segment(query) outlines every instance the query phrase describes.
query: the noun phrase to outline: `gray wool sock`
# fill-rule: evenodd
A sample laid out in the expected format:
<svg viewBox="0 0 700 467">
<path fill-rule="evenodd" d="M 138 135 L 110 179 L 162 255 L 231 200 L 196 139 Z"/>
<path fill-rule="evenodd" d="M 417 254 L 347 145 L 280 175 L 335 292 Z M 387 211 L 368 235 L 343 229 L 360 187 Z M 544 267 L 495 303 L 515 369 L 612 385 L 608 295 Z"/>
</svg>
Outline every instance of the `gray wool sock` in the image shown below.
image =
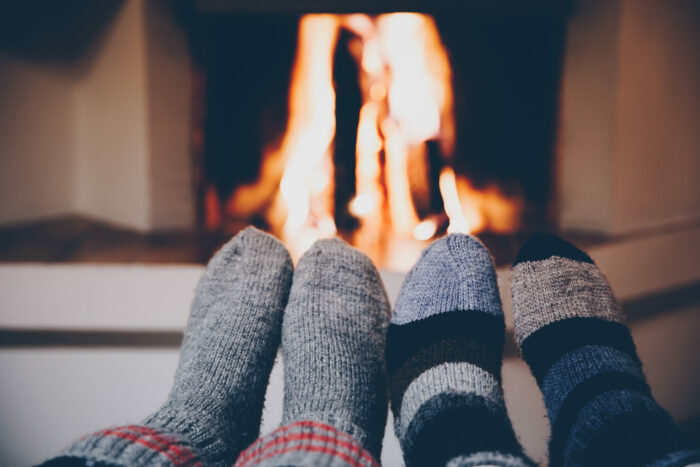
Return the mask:
<svg viewBox="0 0 700 467">
<path fill-rule="evenodd" d="M 240 452 L 258 436 L 265 391 L 280 339 L 283 310 L 288 297 L 293 269 L 289 254 L 281 243 L 269 235 L 249 227 L 228 242 L 211 260 L 198 284 L 181 348 L 179 365 L 171 392 L 162 407 L 139 424 L 104 430 L 81 439 L 62 452 L 62 458 L 77 458 L 119 465 L 231 465 Z"/>
<path fill-rule="evenodd" d="M 408 275 L 399 294 L 388 333 L 387 360 L 390 382 L 391 403 L 396 433 L 401 444 L 406 465 L 431 465 L 470 466 L 483 465 L 517 467 L 533 465 L 523 454 L 508 417 L 501 387 L 501 368 L 505 326 L 493 263 L 489 251 L 475 238 L 467 235 L 453 234 L 436 241 L 426 249 Z"/>
<path fill-rule="evenodd" d="M 370 260 L 362 253 L 339 240 L 319 240 L 301 258 L 295 271 L 289 302 L 284 314 L 282 337 L 285 389 L 282 427 L 261 439 L 240 455 L 237 465 L 375 465 L 380 453 L 387 413 L 385 357 L 385 339 L 390 317 L 389 303 L 379 275 Z"/>
</svg>

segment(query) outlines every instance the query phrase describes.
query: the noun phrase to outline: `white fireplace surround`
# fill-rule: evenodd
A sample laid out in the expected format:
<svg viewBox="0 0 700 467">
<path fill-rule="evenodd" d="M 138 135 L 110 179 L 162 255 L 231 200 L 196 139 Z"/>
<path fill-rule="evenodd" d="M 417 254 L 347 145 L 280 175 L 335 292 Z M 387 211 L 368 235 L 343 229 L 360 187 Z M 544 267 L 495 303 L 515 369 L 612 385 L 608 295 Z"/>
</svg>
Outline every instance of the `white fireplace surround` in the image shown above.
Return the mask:
<svg viewBox="0 0 700 467">
<path fill-rule="evenodd" d="M 6 430 L 0 431 L 0 463 L 10 465 L 34 465 L 77 437 L 106 426 L 137 421 L 156 408 L 166 396 L 177 364 L 178 349 L 174 345 L 166 347 L 115 346 L 111 347 L 0 347 L 0 410 Z M 198 265 L 148 265 L 34 264 L 0 264 L 0 330 L 74 331 L 179 332 L 184 328 L 194 288 L 203 267 Z M 635 341 L 654 395 L 679 422 L 700 417 L 700 339 L 700 302 L 680 303 L 663 302 L 651 317 L 628 316 Z M 643 297 L 700 284 L 700 227 L 629 239 L 591 249 L 590 254 L 609 279 L 617 296 L 623 303 Z M 540 463 L 545 462 L 548 427 L 540 393 L 523 360 L 511 354 L 504 360 L 503 379 L 509 413 L 526 452 Z M 272 431 L 281 421 L 283 392 L 282 369 L 278 360 L 268 386 L 262 432 Z M 389 422 L 382 457 L 383 466 L 401 466 L 400 449 Z M 509 268 L 498 269 L 498 279 L 508 328 L 513 331 L 508 282 Z M 381 275 L 393 304 L 405 275 L 384 271 Z"/>
<path fill-rule="evenodd" d="M 145 231 L 192 228 L 194 224 L 194 204 L 190 149 L 190 60 L 185 35 L 161 1 L 129 0 L 123 4 L 83 57 L 72 61 L 39 61 L 0 55 L 0 220 L 0 224 L 10 224 L 69 214 L 82 214 L 120 226 Z"/>
</svg>

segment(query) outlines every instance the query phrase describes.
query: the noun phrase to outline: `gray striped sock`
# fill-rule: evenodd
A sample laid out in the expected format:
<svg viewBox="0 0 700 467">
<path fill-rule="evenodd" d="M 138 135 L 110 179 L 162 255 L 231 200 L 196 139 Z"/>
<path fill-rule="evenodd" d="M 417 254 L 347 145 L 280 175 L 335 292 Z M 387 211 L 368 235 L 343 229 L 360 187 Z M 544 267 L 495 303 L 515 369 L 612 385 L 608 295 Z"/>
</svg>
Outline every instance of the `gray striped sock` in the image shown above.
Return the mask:
<svg viewBox="0 0 700 467">
<path fill-rule="evenodd" d="M 540 234 L 531 237 L 520 250 L 514 264 L 511 278 L 516 334 L 522 353 L 541 389 L 550 422 L 549 466 L 588 465 L 603 466 L 638 465 L 677 466 L 700 460 L 700 450 L 692 450 L 669 415 L 654 399 L 646 382 L 630 331 L 624 324 L 623 316 L 607 281 L 589 256 L 571 244 L 555 236 Z"/>
</svg>

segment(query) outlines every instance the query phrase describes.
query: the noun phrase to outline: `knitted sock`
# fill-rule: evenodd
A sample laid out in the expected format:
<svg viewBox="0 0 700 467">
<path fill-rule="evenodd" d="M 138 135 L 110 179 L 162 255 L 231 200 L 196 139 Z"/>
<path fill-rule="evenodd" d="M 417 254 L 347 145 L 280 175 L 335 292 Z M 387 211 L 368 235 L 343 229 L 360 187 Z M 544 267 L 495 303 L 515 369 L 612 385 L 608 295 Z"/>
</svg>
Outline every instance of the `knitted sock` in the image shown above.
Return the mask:
<svg viewBox="0 0 700 467">
<path fill-rule="evenodd" d="M 390 317 L 389 304 L 379 275 L 369 259 L 363 254 L 339 240 L 320 240 L 300 260 L 295 272 L 289 302 L 284 315 L 282 345 L 284 366 L 285 390 L 282 427 L 259 440 L 240 455 L 236 466 L 302 465 L 306 466 L 377 465 L 387 416 L 385 359 L 384 354 L 387 328 Z"/>
<path fill-rule="evenodd" d="M 89 435 L 69 446 L 52 465 L 60 465 L 61 459 L 74 458 L 117 465 L 179 466 L 184 465 L 231 465 L 241 450 L 251 443 L 258 435 L 265 390 L 280 340 L 282 317 L 292 279 L 292 262 L 286 250 L 275 238 L 253 228 L 248 228 L 240 233 L 213 257 L 198 284 L 184 336 L 174 384 L 167 400 L 160 409 L 139 424 L 108 429 Z"/>
<path fill-rule="evenodd" d="M 688 450 L 670 416 L 655 402 L 646 383 L 632 338 L 606 279 L 587 255 L 569 243 L 551 235 L 535 235 L 523 246 L 514 264 L 511 280 L 516 333 L 523 354 L 542 390 L 552 432 L 549 448 L 551 466 L 570 465 L 601 466 L 684 465 L 692 459 L 700 460 L 699 453 Z"/>
<path fill-rule="evenodd" d="M 471 236 L 453 234 L 436 241 L 426 249 L 405 280 L 397 301 L 388 334 L 387 358 L 390 381 L 391 404 L 397 436 L 401 444 L 406 465 L 495 466 L 523 466 L 532 464 L 523 454 L 506 412 L 501 385 L 501 371 L 505 326 L 493 264 L 489 253 L 479 241 Z"/>
</svg>

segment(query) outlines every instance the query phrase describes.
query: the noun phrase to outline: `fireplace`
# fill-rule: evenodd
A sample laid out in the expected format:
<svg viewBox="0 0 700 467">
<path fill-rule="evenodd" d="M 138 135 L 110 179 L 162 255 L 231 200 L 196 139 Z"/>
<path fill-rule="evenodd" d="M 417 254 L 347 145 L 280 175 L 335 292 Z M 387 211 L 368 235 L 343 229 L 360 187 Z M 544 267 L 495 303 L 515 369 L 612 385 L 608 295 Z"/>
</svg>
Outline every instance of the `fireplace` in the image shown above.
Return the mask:
<svg viewBox="0 0 700 467">
<path fill-rule="evenodd" d="M 0 258 L 6 260 L 155 261 L 204 262 L 221 242 L 249 223 L 281 236 L 297 258 L 314 238 L 337 234 L 368 253 L 383 269 L 405 271 L 429 240 L 453 230 L 477 234 L 494 253 L 497 264 L 507 264 L 528 232 L 547 229 L 574 236 L 585 245 L 694 225 L 698 217 L 697 154 L 696 61 L 685 36 L 693 33 L 694 9 L 680 2 L 657 12 L 652 5 L 552 2 L 474 2 L 347 3 L 341 2 L 117 1 L 94 5 L 82 15 L 60 14 L 36 0 L 14 6 L 0 40 L 3 111 L 0 122 Z M 664 147 L 674 151 L 673 163 L 663 163 Z"/>
<path fill-rule="evenodd" d="M 556 126 L 566 15 L 559 11 L 534 15 L 474 12 L 458 19 L 449 7 L 433 12 L 272 14 L 259 12 L 244 14 L 214 8 L 198 15 L 194 25 L 195 77 L 195 159 L 201 174 L 197 203 L 200 226 L 209 231 L 232 233 L 251 222 L 281 237 L 296 258 L 317 238 L 339 235 L 369 254 L 381 266 L 405 271 L 430 239 L 452 232 L 480 234 L 496 245 L 529 231 L 549 229 Z"/>
<path fill-rule="evenodd" d="M 321 14 L 334 37 L 321 45 L 334 64 L 323 72 L 331 78 L 333 131 L 320 161 L 333 161 L 333 169 L 319 172 L 333 189 L 323 193 L 316 220 L 327 214 L 337 232 L 376 259 L 390 300 L 395 299 L 411 260 L 431 238 L 445 233 L 453 223 L 477 234 L 494 253 L 507 330 L 503 377 L 513 424 L 529 456 L 545 463 L 548 428 L 537 385 L 515 351 L 508 279 L 510 262 L 528 231 L 552 230 L 585 248 L 607 277 L 626 314 L 654 394 L 691 436 L 700 439 L 700 367 L 697 331 L 700 324 L 700 183 L 700 122 L 699 3 L 679 0 L 478 1 L 455 2 L 414 0 L 346 1 L 111 0 L 103 2 L 27 0 L 8 4 L 0 17 L 0 371 L 0 403 L 13 427 L 0 441 L 8 465 L 35 465 L 78 436 L 97 427 L 141 418 L 167 394 L 194 287 L 213 251 L 241 226 L 251 222 L 283 236 L 288 213 L 276 218 L 271 213 L 286 166 L 264 186 L 257 183 L 296 120 L 290 99 L 302 23 Z M 399 20 L 433 26 L 425 34 L 449 63 L 450 87 L 437 83 L 452 94 L 453 121 L 441 117 L 448 107 L 438 98 L 438 125 L 414 128 L 389 100 L 392 85 L 365 86 L 361 59 L 382 21 L 400 11 Z M 399 130 L 411 128 L 402 201 L 411 222 L 400 229 L 389 200 L 391 126 L 378 117 L 390 115 Z M 278 365 L 268 394 L 264 432 L 274 429 L 282 415 L 282 371 Z M 509 222 L 470 222 L 472 208 L 488 219 L 486 200 L 507 201 Z M 382 464 L 399 465 L 400 451 L 389 426 Z M 372 193 L 386 201 L 375 225 L 360 222 L 375 206 Z M 266 194 L 244 198 L 261 205 L 244 211 L 235 198 L 249 189 Z M 366 243 L 357 237 L 366 227 L 391 237 Z M 366 185 L 358 175 L 370 166 L 381 174 Z M 124 396 L 105 407 L 103 395 L 116 390 Z M 318 172 L 304 158 L 300 171 Z M 379 71 L 377 81 L 393 76 Z"/>
</svg>

